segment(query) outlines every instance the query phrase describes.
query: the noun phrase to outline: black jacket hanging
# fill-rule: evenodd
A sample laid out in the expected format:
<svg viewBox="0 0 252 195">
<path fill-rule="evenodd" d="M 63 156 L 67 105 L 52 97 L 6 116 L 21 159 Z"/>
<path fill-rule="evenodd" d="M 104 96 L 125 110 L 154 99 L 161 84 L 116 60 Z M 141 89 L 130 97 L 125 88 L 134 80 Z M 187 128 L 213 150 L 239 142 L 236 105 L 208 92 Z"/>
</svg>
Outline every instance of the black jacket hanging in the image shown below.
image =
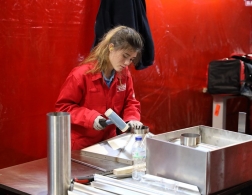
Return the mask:
<svg viewBox="0 0 252 195">
<path fill-rule="evenodd" d="M 100 6 L 98 12 L 96 19 L 95 30 L 95 36 L 94 47 L 98 43 L 105 33 L 114 27 L 118 25 L 122 25 L 127 26 L 133 28 L 143 36 L 144 42 L 144 49 L 142 54 L 142 58 L 138 64 L 134 67 L 138 70 L 143 69 L 153 64 L 154 58 L 154 45 L 151 33 L 146 15 L 146 7 L 145 0 L 101 0 Z"/>
</svg>

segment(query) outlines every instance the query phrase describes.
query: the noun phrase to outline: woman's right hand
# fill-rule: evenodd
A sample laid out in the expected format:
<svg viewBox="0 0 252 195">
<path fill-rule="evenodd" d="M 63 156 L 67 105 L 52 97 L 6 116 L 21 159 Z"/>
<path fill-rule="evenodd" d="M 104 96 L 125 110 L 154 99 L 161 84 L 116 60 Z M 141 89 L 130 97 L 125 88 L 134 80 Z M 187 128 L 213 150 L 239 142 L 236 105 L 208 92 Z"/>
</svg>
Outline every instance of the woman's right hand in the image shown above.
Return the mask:
<svg viewBox="0 0 252 195">
<path fill-rule="evenodd" d="M 97 116 L 95 120 L 94 119 L 93 128 L 96 130 L 101 130 L 105 128 L 105 127 L 102 126 L 99 122 L 99 120 L 102 120 L 100 119 L 105 120 L 107 120 L 105 118 L 101 116 Z"/>
</svg>

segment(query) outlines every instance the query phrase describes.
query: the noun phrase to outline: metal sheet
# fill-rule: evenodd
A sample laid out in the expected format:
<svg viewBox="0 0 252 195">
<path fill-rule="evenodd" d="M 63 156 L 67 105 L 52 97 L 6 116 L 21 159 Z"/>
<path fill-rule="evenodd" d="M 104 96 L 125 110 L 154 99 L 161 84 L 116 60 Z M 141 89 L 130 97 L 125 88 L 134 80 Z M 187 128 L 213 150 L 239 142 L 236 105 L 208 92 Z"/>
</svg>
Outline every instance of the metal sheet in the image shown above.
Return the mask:
<svg viewBox="0 0 252 195">
<path fill-rule="evenodd" d="M 110 192 L 114 193 L 112 194 L 128 195 L 130 194 L 131 195 L 143 195 L 143 193 L 134 192 L 133 190 L 124 189 L 119 187 L 107 184 L 100 182 L 92 182 L 91 185 L 92 186 L 96 188 Z"/>
<path fill-rule="evenodd" d="M 199 192 L 193 191 L 183 190 L 179 187 L 177 188 L 179 189 L 169 189 L 164 186 L 161 186 L 149 185 L 149 183 L 144 182 L 136 181 L 131 178 L 129 178 L 121 180 L 117 180 L 109 178 L 99 175 L 95 174 L 94 181 L 95 179 L 95 183 L 92 182 L 91 185 L 95 186 L 97 182 L 98 184 L 99 182 L 99 188 L 104 190 L 108 190 L 109 191 L 114 192 L 114 189 L 118 188 L 119 189 L 117 193 L 120 194 L 125 194 L 123 190 L 130 190 L 136 193 L 151 195 L 158 195 L 156 194 L 163 195 L 192 195 L 199 194 Z M 187 187 L 185 186 L 187 185 L 180 182 L 178 182 L 180 187 L 181 186 Z M 130 193 L 125 193 L 128 194 L 132 194 Z"/>
<path fill-rule="evenodd" d="M 97 189 L 91 186 L 75 183 L 74 186 L 74 187 L 73 191 L 68 191 L 69 195 L 72 193 L 75 195 L 75 194 L 86 195 L 84 194 L 91 195 L 98 195 L 96 194 L 103 195 L 114 195 L 114 193 L 107 192 L 102 190 Z"/>
<path fill-rule="evenodd" d="M 130 190 L 135 192 L 136 193 L 151 195 L 161 194 L 168 195 L 172 195 L 172 193 L 163 191 L 163 192 L 157 189 L 156 189 L 144 184 L 137 181 L 131 180 L 133 179 L 127 180 L 117 180 L 103 176 L 95 174 L 94 180 L 96 181 L 94 182 L 99 182 L 105 185 L 111 186 L 113 187 L 117 187 L 121 188 L 121 190 L 125 189 L 126 190 Z M 129 182 L 130 181 L 132 182 Z"/>
<path fill-rule="evenodd" d="M 148 174 L 160 176 L 198 186 L 202 194 L 210 194 L 242 183 L 252 179 L 252 136 L 230 131 L 204 126 L 196 126 L 194 127 L 188 128 L 162 134 L 157 135 L 147 139 L 146 145 L 147 147 L 147 160 L 146 165 Z M 185 132 L 200 133 L 202 138 L 202 143 L 214 146 L 209 150 L 200 150 L 196 147 L 189 147 L 177 144 L 170 141 L 173 138 L 179 137 L 180 134 Z"/>
<path fill-rule="evenodd" d="M 191 184 L 195 185 L 199 187 L 201 192 L 206 190 L 206 184 L 207 172 L 206 174 L 207 166 L 207 157 L 208 153 L 203 151 L 196 150 L 190 147 L 182 146 L 169 142 L 158 141 L 153 139 L 147 139 L 147 163 L 146 161 L 147 169 L 147 173 L 150 174 L 175 180 L 182 182 Z"/>
<path fill-rule="evenodd" d="M 118 168 L 123 167 L 126 165 L 116 162 L 103 159 L 96 158 L 88 156 L 85 155 L 82 151 L 78 150 L 79 151 L 72 151 L 71 155 L 72 161 L 85 165 L 90 167 L 104 172 L 107 171 Z"/>
<path fill-rule="evenodd" d="M 135 141 L 135 136 L 139 134 L 129 133 L 124 133 L 113 138 L 106 140 L 102 142 L 83 149 L 81 151 L 83 155 L 100 159 L 108 160 L 125 164 L 132 165 L 132 160 L 131 153 L 132 147 Z M 146 137 L 150 137 L 154 135 L 150 133 L 142 134 L 143 138 L 142 144 L 145 144 L 146 140 Z M 119 145 L 116 148 L 115 145 Z"/>
</svg>

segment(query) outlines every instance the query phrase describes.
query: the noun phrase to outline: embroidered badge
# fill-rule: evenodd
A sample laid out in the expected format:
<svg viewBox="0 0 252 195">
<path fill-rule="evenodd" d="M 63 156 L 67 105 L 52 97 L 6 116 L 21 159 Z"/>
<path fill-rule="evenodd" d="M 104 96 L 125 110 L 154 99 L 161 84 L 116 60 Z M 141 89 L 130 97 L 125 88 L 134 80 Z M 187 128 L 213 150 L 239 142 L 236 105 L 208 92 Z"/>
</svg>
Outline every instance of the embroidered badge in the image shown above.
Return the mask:
<svg viewBox="0 0 252 195">
<path fill-rule="evenodd" d="M 117 85 L 117 92 L 124 91 L 126 90 L 126 84 L 119 84 L 121 85 Z"/>
</svg>

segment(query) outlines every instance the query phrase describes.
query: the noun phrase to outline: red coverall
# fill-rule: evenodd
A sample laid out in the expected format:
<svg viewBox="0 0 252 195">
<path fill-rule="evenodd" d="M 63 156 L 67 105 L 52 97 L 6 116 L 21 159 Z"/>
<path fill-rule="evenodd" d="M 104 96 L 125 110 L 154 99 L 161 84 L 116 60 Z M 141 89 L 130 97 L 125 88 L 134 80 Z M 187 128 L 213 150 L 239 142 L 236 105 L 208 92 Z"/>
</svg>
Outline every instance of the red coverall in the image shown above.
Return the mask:
<svg viewBox="0 0 252 195">
<path fill-rule="evenodd" d="M 69 112 L 71 116 L 71 146 L 72 150 L 79 150 L 107 139 L 116 136 L 116 126 L 112 124 L 107 126 L 105 129 L 98 131 L 93 128 L 93 124 L 95 119 L 99 114 L 106 118 L 104 114 L 109 107 L 120 116 L 125 121 L 136 120 L 140 121 L 140 103 L 135 99 L 132 78 L 127 66 L 120 74 L 116 72 L 110 88 L 106 85 L 101 72 L 94 74 L 85 74 L 87 70 L 90 70 L 93 66 L 89 64 L 80 66 L 75 67 L 68 76 L 64 84 L 63 85 L 55 105 L 56 111 Z"/>
</svg>

